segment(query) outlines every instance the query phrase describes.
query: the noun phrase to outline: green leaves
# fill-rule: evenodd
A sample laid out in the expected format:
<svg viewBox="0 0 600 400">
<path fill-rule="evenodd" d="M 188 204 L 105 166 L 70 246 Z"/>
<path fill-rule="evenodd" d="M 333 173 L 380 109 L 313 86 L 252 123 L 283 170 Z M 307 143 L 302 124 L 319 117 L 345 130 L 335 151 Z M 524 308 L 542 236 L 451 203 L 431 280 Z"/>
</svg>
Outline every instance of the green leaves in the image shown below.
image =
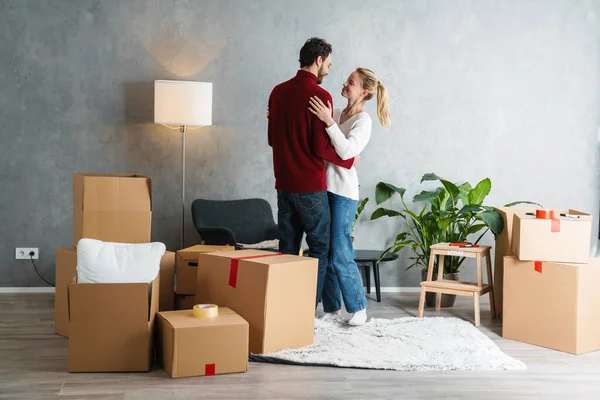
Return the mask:
<svg viewBox="0 0 600 400">
<path fill-rule="evenodd" d="M 352 227 L 352 230 L 354 230 L 354 228 L 358 219 L 364 210 L 364 209 L 369 200 L 368 196 L 367 198 L 363 199 L 359 204 L 356 211 Z"/>
<path fill-rule="evenodd" d="M 494 211 L 485 211 L 478 215 L 484 223 L 491 229 L 494 235 L 498 235 L 502 232 L 504 227 L 504 223 L 502 217 L 498 212 Z"/>
<path fill-rule="evenodd" d="M 413 198 L 413 202 L 428 201 L 432 199 L 436 198 L 443 189 L 441 188 L 436 188 L 436 190 L 434 191 L 423 191 L 419 194 L 414 196 Z"/>
<path fill-rule="evenodd" d="M 433 173 L 428 173 L 424 175 L 423 176 L 420 182 L 421 183 L 423 183 L 425 181 L 434 181 L 442 179 L 435 174 Z"/>
<path fill-rule="evenodd" d="M 374 220 L 380 218 L 384 216 L 392 217 L 396 217 L 401 215 L 401 212 L 383 208 L 378 208 L 373 212 L 371 216 L 371 220 Z"/>
<path fill-rule="evenodd" d="M 391 198 L 396 192 L 400 195 L 402 202 L 398 211 L 379 207 L 371 216 L 372 220 L 386 216 L 402 218 L 402 231 L 396 236 L 393 244 L 386 250 L 385 254 L 398 252 L 405 248 L 411 249 L 410 264 L 408 268 L 418 265 L 425 269 L 428 269 L 430 246 L 435 243 L 446 242 L 458 242 L 470 240 L 477 244 L 489 231 L 498 236 L 504 229 L 503 219 L 493 206 L 483 205 L 491 190 L 491 182 L 489 178 L 482 179 L 474 188 L 468 181 L 458 185 L 433 173 L 427 173 L 422 176 L 420 183 L 438 181 L 437 185 L 430 184 L 412 198 L 413 203 L 422 202 L 423 208 L 419 211 L 411 211 L 412 205 L 407 205 L 404 198 L 405 189 L 380 181 L 376 187 L 376 203 L 380 204 Z M 457 272 L 465 258 L 447 257 L 443 268 L 445 272 Z M 507 207 L 519 204 L 533 204 L 541 207 L 539 204 L 527 201 L 518 201 L 506 205 Z M 476 240 L 471 239 L 469 235 L 477 235 Z"/>
<path fill-rule="evenodd" d="M 469 213 L 473 213 L 474 214 L 479 212 L 483 210 L 483 209 L 481 206 L 473 204 L 465 205 L 465 206 L 459 210 L 458 214 L 461 215 Z"/>
<path fill-rule="evenodd" d="M 539 204 L 534 202 L 526 201 L 517 201 L 504 205 L 504 207 L 510 207 L 521 204 L 527 204 L 539 206 L 540 208 L 544 208 Z"/>
<path fill-rule="evenodd" d="M 393 185 L 383 182 L 379 182 L 376 186 L 376 202 L 378 205 L 389 199 L 396 191 L 401 197 L 405 194 L 405 189 L 397 187 Z"/>
<path fill-rule="evenodd" d="M 469 205 L 470 203 L 468 199 L 468 195 L 469 193 L 472 189 L 471 185 L 468 181 L 459 187 L 460 194 L 459 195 L 463 206 Z"/>
<path fill-rule="evenodd" d="M 489 178 L 485 178 L 477 184 L 475 188 L 474 188 L 469 192 L 468 197 L 469 204 L 474 204 L 481 205 L 486 196 L 488 195 L 491 189 L 491 182 Z"/>
<path fill-rule="evenodd" d="M 453 203 L 455 203 L 459 196 L 460 191 L 458 187 L 454 184 L 453 183 L 446 180 L 440 179 L 440 181 L 443 185 L 446 190 L 452 198 L 453 199 Z"/>
</svg>

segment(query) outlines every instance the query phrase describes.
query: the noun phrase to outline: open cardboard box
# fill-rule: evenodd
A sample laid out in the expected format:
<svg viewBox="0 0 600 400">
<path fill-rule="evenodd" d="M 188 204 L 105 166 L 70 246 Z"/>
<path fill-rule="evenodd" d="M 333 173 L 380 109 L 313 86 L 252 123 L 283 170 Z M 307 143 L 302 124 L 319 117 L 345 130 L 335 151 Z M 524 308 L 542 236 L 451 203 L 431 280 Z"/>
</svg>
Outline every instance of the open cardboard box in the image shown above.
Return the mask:
<svg viewBox="0 0 600 400">
<path fill-rule="evenodd" d="M 153 338 L 155 319 L 158 308 L 160 285 L 160 274 L 151 284 L 141 283 L 96 284 L 78 283 L 75 276 L 69 285 L 68 297 L 69 317 L 68 372 L 112 372 L 149 371 L 154 357 L 153 346 Z"/>
<path fill-rule="evenodd" d="M 73 248 L 61 248 L 56 250 L 56 265 L 55 274 L 56 278 L 55 291 L 55 333 L 67 337 L 69 336 L 69 308 L 67 295 L 68 287 L 74 276 L 76 276 L 77 258 L 77 251 Z M 169 311 L 175 309 L 174 281 L 175 257 L 175 252 L 166 251 L 161 259 L 160 266 L 160 280 L 159 311 Z"/>
<path fill-rule="evenodd" d="M 73 244 L 75 248 L 81 238 L 90 238 L 109 242 L 132 243 L 147 243 L 151 241 L 151 217 L 152 213 L 151 178 L 139 175 L 89 174 L 75 173 L 73 177 Z"/>
<path fill-rule="evenodd" d="M 518 259 L 526 261 L 548 261 L 572 263 L 585 263 L 589 262 L 592 224 L 592 215 L 569 209 L 554 209 L 556 219 L 542 219 L 520 212 L 514 214 L 512 241 L 513 253 Z M 576 216 L 576 218 L 559 217 L 563 214 Z"/>
</svg>

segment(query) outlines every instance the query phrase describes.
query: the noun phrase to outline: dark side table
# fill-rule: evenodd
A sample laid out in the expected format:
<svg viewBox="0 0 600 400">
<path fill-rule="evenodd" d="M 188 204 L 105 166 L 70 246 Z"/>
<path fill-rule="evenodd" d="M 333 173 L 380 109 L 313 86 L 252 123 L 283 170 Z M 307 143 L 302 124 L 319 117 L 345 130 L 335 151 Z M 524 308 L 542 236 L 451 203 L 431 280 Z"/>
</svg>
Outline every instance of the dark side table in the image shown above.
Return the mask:
<svg viewBox="0 0 600 400">
<path fill-rule="evenodd" d="M 370 271 L 372 266 L 375 283 L 377 302 L 381 302 L 381 289 L 380 284 L 379 259 L 383 253 L 383 251 L 373 250 L 355 250 L 355 261 L 358 265 L 363 267 L 365 272 L 366 290 L 369 295 L 371 291 L 371 275 Z M 394 253 L 388 253 L 380 262 L 386 262 L 398 259 L 398 255 Z"/>
</svg>

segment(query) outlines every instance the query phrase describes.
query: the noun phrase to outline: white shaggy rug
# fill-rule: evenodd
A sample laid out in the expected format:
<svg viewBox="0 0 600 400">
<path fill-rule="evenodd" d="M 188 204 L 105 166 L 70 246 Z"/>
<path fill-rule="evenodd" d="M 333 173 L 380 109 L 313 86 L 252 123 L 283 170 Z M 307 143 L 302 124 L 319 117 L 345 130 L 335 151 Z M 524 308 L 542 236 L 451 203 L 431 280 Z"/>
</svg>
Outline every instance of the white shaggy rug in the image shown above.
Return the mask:
<svg viewBox="0 0 600 400">
<path fill-rule="evenodd" d="M 312 345 L 298 349 L 284 350 L 275 353 L 249 356 L 251 361 L 299 365 L 328 366 L 405 371 L 487 370 L 501 370 L 526 369 L 525 364 L 504 354 L 491 339 L 482 333 L 469 322 L 454 318 L 444 318 L 440 317 L 426 318 L 405 317 L 391 320 L 373 318 L 362 327 L 351 327 L 338 320 L 315 320 L 315 340 Z"/>
</svg>

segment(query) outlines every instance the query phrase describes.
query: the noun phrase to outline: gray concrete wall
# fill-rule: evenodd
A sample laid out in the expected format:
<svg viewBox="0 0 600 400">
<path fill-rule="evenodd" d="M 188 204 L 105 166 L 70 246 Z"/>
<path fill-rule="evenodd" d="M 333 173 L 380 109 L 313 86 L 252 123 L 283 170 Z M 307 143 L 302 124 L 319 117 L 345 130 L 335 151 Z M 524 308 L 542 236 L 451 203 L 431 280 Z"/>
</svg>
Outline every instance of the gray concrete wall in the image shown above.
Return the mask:
<svg viewBox="0 0 600 400">
<path fill-rule="evenodd" d="M 71 238 L 71 173 L 80 172 L 141 173 L 154 178 L 153 239 L 164 241 L 172 250 L 179 244 L 180 133 L 153 124 L 153 79 L 178 79 L 214 82 L 214 126 L 189 132 L 187 158 L 187 200 L 199 197 L 226 199 L 259 196 L 276 205 L 270 151 L 266 142 L 265 104 L 272 86 L 295 75 L 299 48 L 309 36 L 323 36 L 334 45 L 333 67 L 323 86 L 332 92 L 336 105 L 344 105 L 339 91 L 347 75 L 357 66 L 372 68 L 389 88 L 392 105 L 393 127 L 389 133 L 377 126 L 358 168 L 363 196 L 374 198 L 374 185 L 382 180 L 407 188 L 409 198 L 423 188 L 418 182 L 425 172 L 434 172 L 456 182 L 490 177 L 493 187 L 487 203 L 493 206 L 520 199 L 536 200 L 547 206 L 569 207 L 599 214 L 598 137 L 600 110 L 600 7 L 596 1 L 442 1 L 320 1 L 230 0 L 196 1 L 142 0 L 110 1 L 2 0 L 0 8 L 0 286 L 43 286 L 29 262 L 13 260 L 15 246 L 41 247 L 40 273 L 53 281 L 55 248 L 69 246 Z M 365 215 L 356 227 L 356 248 L 384 248 L 403 226 L 392 220 L 369 221 Z M 417 286 L 420 278 L 417 270 L 405 271 L 407 252 L 395 263 L 382 266 L 383 286 Z M 189 220 L 186 228 L 189 245 L 198 239 Z M 474 276 L 467 266 L 463 272 L 467 279 Z M 366 108 L 374 117 L 374 103 Z M 365 214 L 375 209 L 372 201 Z"/>
</svg>

